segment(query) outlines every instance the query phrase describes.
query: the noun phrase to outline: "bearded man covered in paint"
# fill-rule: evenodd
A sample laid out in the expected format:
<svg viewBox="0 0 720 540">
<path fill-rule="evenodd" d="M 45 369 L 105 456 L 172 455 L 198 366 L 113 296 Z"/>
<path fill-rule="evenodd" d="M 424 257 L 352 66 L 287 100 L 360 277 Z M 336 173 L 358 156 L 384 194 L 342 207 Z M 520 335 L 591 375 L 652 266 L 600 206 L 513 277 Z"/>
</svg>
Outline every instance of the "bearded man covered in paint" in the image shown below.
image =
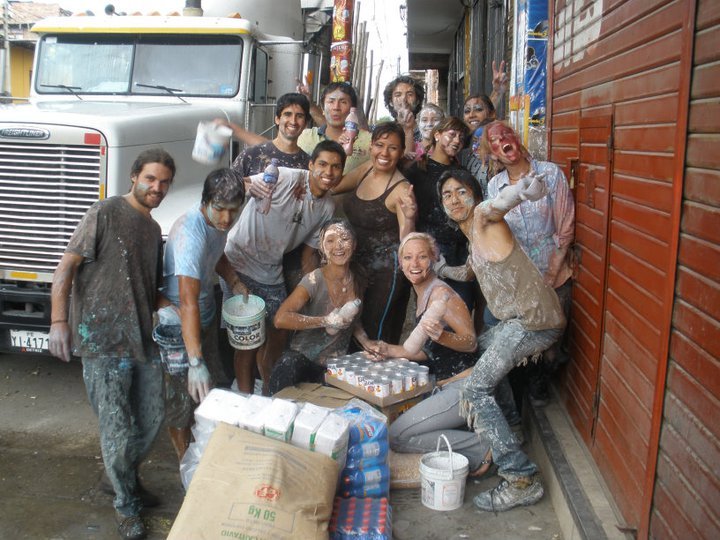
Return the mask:
<svg viewBox="0 0 720 540">
<path fill-rule="evenodd" d="M 287 295 L 283 274 L 283 255 L 302 245 L 302 266 L 304 275 L 317 268 L 316 252 L 319 245 L 319 232 L 322 224 L 332 217 L 334 206 L 333 198 L 325 196 L 340 182 L 346 157 L 343 147 L 333 141 L 322 141 L 315 148 L 311 156 L 308 171 L 281 167 L 278 182 L 270 189 L 262 180 L 262 173 L 244 179 L 251 183 L 250 193 L 261 198 L 271 196 L 270 210 L 266 215 L 257 211 L 258 201 L 254 198 L 247 203 L 237 223 L 229 233 L 225 253 L 235 272 L 234 280 L 221 282 L 225 297 L 229 296 L 237 280 L 248 287 L 249 292 L 264 299 L 266 307 L 266 341 L 259 349 L 235 351 L 234 367 L 239 389 L 250 394 L 253 390 L 254 372 L 256 364 L 263 380 L 263 392 L 267 395 L 269 379 L 276 360 L 284 348 L 287 334 L 271 325 L 275 314 Z M 299 199 L 296 195 L 298 185 L 304 186 L 304 195 Z"/>
<path fill-rule="evenodd" d="M 440 196 L 445 210 L 470 242 L 470 256 L 468 261 L 491 311 L 501 322 L 480 337 L 482 353 L 468 377 L 462 391 L 461 410 L 469 425 L 484 440 L 489 441 L 493 460 L 498 466 L 498 473 L 503 479 L 496 488 L 482 493 L 474 498 L 475 505 L 485 511 L 504 511 L 520 505 L 532 505 L 541 498 L 544 491 L 537 474 L 537 467 L 522 450 L 499 406 L 494 395 L 497 386 L 510 370 L 530 357 L 535 359 L 561 334 L 566 322 L 556 294 L 544 281 L 537 269 L 519 245 L 504 218 L 505 214 L 524 200 L 538 200 L 546 194 L 546 187 L 541 175 L 529 174 L 522 177 L 518 183 L 503 190 L 496 198 L 482 202 L 473 188 L 475 178 L 465 170 L 444 172 L 439 181 Z"/>
<path fill-rule="evenodd" d="M 422 135 L 418 126 L 417 117 L 422 109 L 425 96 L 425 91 L 421 82 L 408 75 L 401 75 L 387 84 L 383 93 L 385 105 L 392 116 L 401 126 L 405 134 L 405 153 L 411 155 L 407 156 L 413 158 L 416 143 L 422 142 Z"/>
<path fill-rule="evenodd" d="M 181 325 L 183 338 L 189 361 L 189 370 L 182 373 L 166 373 L 165 379 L 166 421 L 171 440 L 180 461 L 191 440 L 191 429 L 195 406 L 205 398 L 213 382 L 221 379 L 222 367 L 219 355 L 214 288 L 216 272 L 234 285 L 233 294 L 248 294 L 243 284 L 234 279 L 234 273 L 224 251 L 228 232 L 239 216 L 245 193 L 243 177 L 232 169 L 220 169 L 210 173 L 205 180 L 200 202 L 183 215 L 173 224 L 166 243 L 164 262 L 164 287 L 161 291 L 173 304 L 158 311 L 161 323 Z"/>
<path fill-rule="evenodd" d="M 89 400 L 98 418 L 101 450 L 106 473 L 115 492 L 114 504 L 121 536 L 126 539 L 143 539 L 147 534 L 140 515 L 141 508 L 158 504 L 158 498 L 144 490 L 138 479 L 138 467 L 147 455 L 163 421 L 163 379 L 161 363 L 152 336 L 152 315 L 161 300 L 158 290 L 162 277 L 162 239 L 160 226 L 151 218 L 151 210 L 159 206 L 169 189 L 175 174 L 175 165 L 172 157 L 162 149 L 151 149 L 140 154 L 130 168 L 131 189 L 129 193 L 96 202 L 80 221 L 53 276 L 51 323 L 49 342 L 50 353 L 66 362 L 71 360 L 71 351 L 82 357 L 83 376 Z"/>
</svg>

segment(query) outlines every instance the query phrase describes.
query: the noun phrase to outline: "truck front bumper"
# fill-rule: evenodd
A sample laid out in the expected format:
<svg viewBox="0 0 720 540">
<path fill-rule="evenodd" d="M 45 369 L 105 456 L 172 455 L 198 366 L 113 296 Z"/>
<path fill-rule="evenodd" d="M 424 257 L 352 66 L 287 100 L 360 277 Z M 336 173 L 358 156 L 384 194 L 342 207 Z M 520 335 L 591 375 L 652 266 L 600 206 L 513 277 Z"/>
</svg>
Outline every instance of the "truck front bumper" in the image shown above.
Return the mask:
<svg viewBox="0 0 720 540">
<path fill-rule="evenodd" d="M 25 353 L 41 353 L 48 354 L 48 337 L 50 322 L 50 285 L 26 284 L 0 283 L 0 352 Z"/>
</svg>

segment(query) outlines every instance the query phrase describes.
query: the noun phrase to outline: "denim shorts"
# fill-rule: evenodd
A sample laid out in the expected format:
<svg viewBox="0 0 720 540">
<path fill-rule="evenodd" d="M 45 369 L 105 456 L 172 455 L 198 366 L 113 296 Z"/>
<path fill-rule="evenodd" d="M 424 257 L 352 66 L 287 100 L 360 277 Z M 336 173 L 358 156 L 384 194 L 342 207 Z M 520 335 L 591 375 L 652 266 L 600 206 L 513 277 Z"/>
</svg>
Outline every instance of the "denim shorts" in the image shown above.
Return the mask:
<svg viewBox="0 0 720 540">
<path fill-rule="evenodd" d="M 266 317 L 271 323 L 281 304 L 287 297 L 287 291 L 284 283 L 274 285 L 262 284 L 239 272 L 235 272 L 237 276 L 247 288 L 250 293 L 263 299 L 265 303 Z M 220 279 L 221 288 L 223 292 L 223 303 L 233 296 L 231 291 L 224 279 Z"/>
</svg>

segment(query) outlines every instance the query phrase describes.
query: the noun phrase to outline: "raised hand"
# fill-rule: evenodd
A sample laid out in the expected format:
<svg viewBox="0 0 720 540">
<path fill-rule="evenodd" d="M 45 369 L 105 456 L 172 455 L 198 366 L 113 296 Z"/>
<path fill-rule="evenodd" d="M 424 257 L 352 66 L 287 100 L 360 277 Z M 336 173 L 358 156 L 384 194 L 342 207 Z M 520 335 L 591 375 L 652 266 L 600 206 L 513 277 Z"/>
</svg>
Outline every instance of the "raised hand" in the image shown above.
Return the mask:
<svg viewBox="0 0 720 540">
<path fill-rule="evenodd" d="M 406 220 L 410 221 L 414 221 L 416 217 L 417 211 L 416 199 L 415 199 L 413 191 L 413 186 L 411 185 L 404 194 L 399 197 L 399 201 L 400 209 L 404 216 Z"/>
<path fill-rule="evenodd" d="M 494 60 L 492 63 L 493 78 L 492 81 L 493 91 L 499 94 L 504 94 L 508 90 L 509 80 L 506 72 L 505 71 L 505 62 L 506 61 L 502 60 L 498 69 Z"/>
</svg>

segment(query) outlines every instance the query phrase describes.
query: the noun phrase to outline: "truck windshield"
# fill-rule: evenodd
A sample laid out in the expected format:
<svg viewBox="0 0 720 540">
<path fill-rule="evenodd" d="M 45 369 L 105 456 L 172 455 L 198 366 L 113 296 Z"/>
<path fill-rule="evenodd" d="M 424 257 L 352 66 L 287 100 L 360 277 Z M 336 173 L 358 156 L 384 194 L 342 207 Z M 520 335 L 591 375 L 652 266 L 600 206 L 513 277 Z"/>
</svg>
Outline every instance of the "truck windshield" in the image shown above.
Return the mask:
<svg viewBox="0 0 720 540">
<path fill-rule="evenodd" d="M 242 39 L 232 36 L 211 37 L 203 36 L 165 36 L 49 35 L 44 37 L 40 45 L 37 67 L 36 90 L 39 94 L 69 94 L 68 88 L 72 88 L 74 94 L 104 94 L 167 95 L 167 87 L 182 96 L 212 96 L 231 97 L 238 93 L 242 54 Z"/>
</svg>

